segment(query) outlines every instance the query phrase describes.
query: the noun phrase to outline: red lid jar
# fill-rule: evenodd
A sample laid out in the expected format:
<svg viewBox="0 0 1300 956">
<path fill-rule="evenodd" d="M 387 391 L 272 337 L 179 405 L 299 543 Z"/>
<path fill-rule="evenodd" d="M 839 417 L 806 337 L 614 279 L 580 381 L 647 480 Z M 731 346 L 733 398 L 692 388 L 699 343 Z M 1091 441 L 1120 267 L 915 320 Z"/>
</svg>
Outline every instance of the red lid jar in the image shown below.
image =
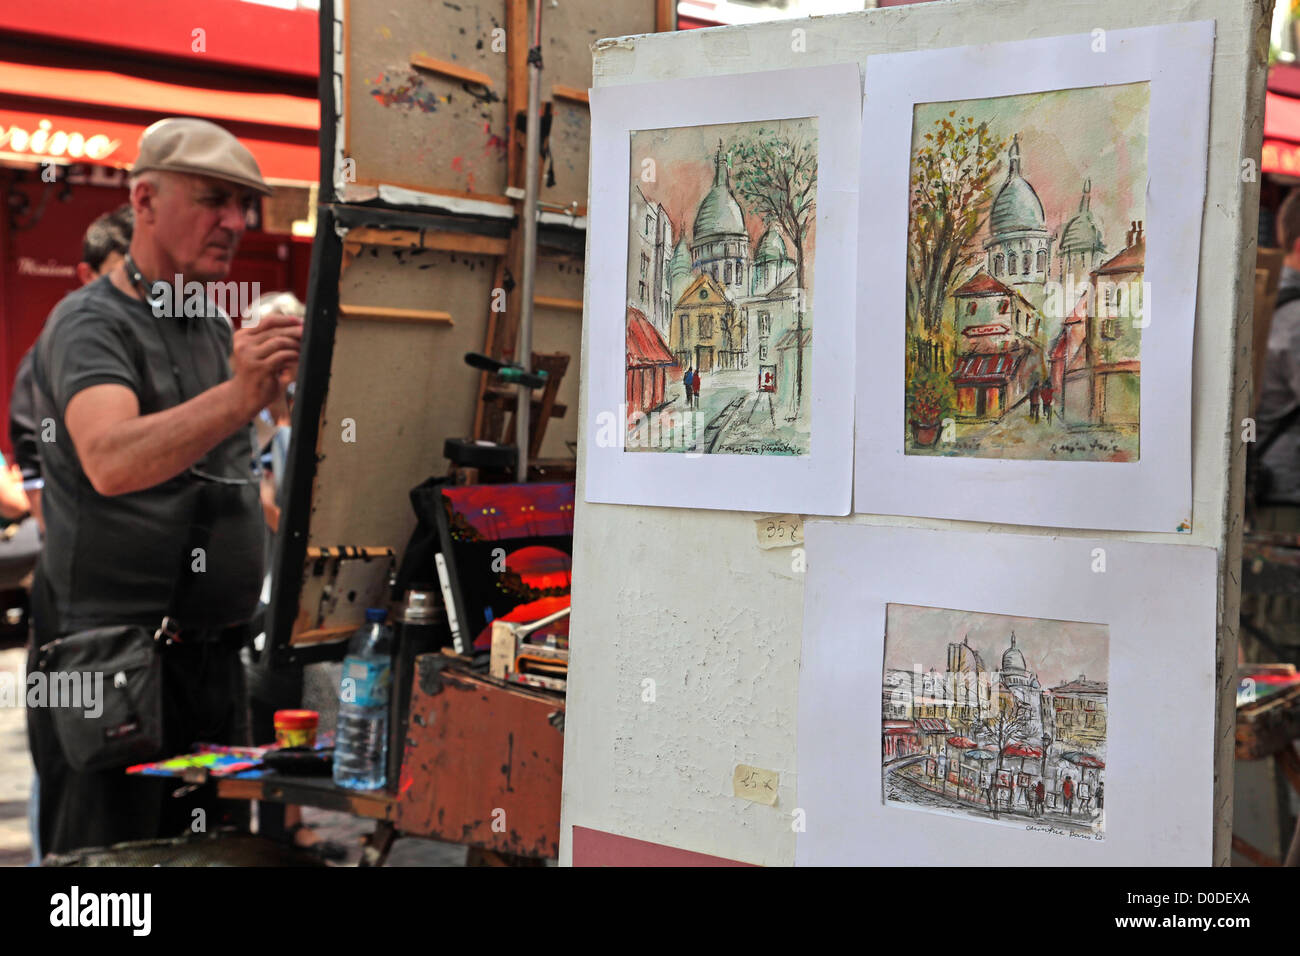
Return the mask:
<svg viewBox="0 0 1300 956">
<path fill-rule="evenodd" d="M 314 747 L 319 718 L 319 713 L 313 710 L 288 709 L 275 711 L 274 722 L 277 746 L 284 748 L 289 747 Z"/>
</svg>

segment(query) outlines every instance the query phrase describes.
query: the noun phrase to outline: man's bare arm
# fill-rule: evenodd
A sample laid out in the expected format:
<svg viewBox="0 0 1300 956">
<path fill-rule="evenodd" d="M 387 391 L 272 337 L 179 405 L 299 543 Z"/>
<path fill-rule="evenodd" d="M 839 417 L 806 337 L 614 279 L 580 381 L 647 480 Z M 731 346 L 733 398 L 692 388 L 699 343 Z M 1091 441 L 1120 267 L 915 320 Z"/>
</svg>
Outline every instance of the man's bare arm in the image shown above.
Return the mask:
<svg viewBox="0 0 1300 956">
<path fill-rule="evenodd" d="M 94 385 L 79 392 L 69 401 L 65 414 L 67 428 L 88 479 L 98 492 L 109 497 L 153 487 L 183 472 L 257 413 L 239 401 L 233 381 L 226 381 L 173 408 L 141 417 L 136 395 L 129 387 L 113 384 Z"/>
<path fill-rule="evenodd" d="M 113 384 L 94 385 L 75 394 L 66 407 L 64 420 L 88 479 L 99 493 L 110 497 L 152 487 L 180 474 L 241 426 L 246 426 L 275 393 L 279 372 L 297 360 L 301 331 L 301 320 L 276 317 L 264 319 L 258 327 L 238 330 L 235 335 L 232 378 L 175 407 L 140 416 L 137 396 L 129 387 Z"/>
</svg>

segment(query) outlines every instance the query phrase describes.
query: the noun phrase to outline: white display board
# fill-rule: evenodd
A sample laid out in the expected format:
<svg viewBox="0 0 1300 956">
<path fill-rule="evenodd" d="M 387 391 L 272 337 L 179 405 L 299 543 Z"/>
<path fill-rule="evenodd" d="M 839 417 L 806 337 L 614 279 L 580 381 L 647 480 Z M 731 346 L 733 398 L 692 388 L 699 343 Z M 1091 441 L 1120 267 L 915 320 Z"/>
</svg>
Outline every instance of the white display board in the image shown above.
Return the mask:
<svg viewBox="0 0 1300 956">
<path fill-rule="evenodd" d="M 571 863 L 574 826 L 760 865 L 794 864 L 800 814 L 799 673 L 804 644 L 805 585 L 812 549 L 760 547 L 759 513 L 597 504 L 585 500 L 586 452 L 580 452 L 574 546 L 572 652 L 566 727 L 561 863 Z M 1246 0 L 1135 3 L 1125 0 L 1063 5 L 1021 0 L 965 0 L 883 9 L 848 15 L 603 41 L 595 45 L 595 87 L 856 62 L 867 72 L 874 55 L 1144 27 L 1173 22 L 1215 21 L 1205 211 L 1200 236 L 1192 378 L 1192 527 L 1188 533 L 1080 532 L 1023 526 L 858 514 L 835 523 L 1135 542 L 1213 549 L 1216 553 L 1216 644 L 1215 791 L 1212 806 L 1197 814 L 1196 826 L 1212 835 L 1214 862 L 1229 860 L 1238 584 L 1224 571 L 1240 561 L 1240 420 L 1244 416 L 1253 282 L 1258 183 L 1242 175 L 1244 160 L 1259 157 L 1266 54 L 1256 40 L 1268 34 L 1257 4 Z M 844 752 L 839 786 L 853 785 L 856 760 L 879 767 L 879 749 L 860 755 Z M 584 342 L 582 421 L 589 419 L 591 343 Z M 759 779 L 775 798 L 760 803 L 736 781 Z M 861 699 L 879 701 L 881 687 L 862 684 Z M 588 310 L 594 273 L 588 270 Z M 878 643 L 862 653 L 880 655 Z"/>
</svg>

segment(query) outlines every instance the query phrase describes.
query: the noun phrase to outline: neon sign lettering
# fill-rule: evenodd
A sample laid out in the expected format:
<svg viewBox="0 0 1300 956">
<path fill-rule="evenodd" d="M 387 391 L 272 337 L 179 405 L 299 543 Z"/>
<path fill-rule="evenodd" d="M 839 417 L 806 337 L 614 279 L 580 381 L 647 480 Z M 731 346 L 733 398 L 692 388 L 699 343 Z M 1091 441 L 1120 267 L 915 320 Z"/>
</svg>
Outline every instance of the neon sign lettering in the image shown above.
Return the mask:
<svg viewBox="0 0 1300 956">
<path fill-rule="evenodd" d="M 11 124 L 7 129 L 0 126 L 0 149 L 9 148 L 14 151 L 54 157 L 66 156 L 75 159 L 103 160 L 112 154 L 121 144 L 121 140 L 114 140 L 103 134 L 96 134 L 87 138 L 81 133 L 54 129 L 50 120 L 42 119 L 34 132 Z"/>
</svg>

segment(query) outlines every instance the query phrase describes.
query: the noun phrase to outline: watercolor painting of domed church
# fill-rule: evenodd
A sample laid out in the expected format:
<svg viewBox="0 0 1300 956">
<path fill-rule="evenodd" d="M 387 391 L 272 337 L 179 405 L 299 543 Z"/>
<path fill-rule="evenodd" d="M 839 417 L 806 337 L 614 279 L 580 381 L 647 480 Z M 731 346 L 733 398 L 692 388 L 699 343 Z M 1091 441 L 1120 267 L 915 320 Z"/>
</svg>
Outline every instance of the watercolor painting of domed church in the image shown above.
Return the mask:
<svg viewBox="0 0 1300 956">
<path fill-rule="evenodd" d="M 918 104 L 913 111 L 907 265 L 904 451 L 911 455 L 1130 462 L 1139 460 L 1142 331 L 1150 321 L 1144 273 L 1149 83 L 1145 82 L 963 101 Z"/>
<path fill-rule="evenodd" d="M 809 456 L 812 430 L 813 298 L 818 145 L 816 117 L 633 131 L 630 137 L 630 212 L 626 296 L 626 403 L 625 452 Z"/>
<path fill-rule="evenodd" d="M 1076 838 L 1103 839 L 1106 827 L 1105 793 L 1108 731 L 1109 629 L 1105 624 L 1044 619 L 892 603 L 887 606 L 882 701 L 882 798 L 885 805 L 950 815 Z"/>
</svg>

